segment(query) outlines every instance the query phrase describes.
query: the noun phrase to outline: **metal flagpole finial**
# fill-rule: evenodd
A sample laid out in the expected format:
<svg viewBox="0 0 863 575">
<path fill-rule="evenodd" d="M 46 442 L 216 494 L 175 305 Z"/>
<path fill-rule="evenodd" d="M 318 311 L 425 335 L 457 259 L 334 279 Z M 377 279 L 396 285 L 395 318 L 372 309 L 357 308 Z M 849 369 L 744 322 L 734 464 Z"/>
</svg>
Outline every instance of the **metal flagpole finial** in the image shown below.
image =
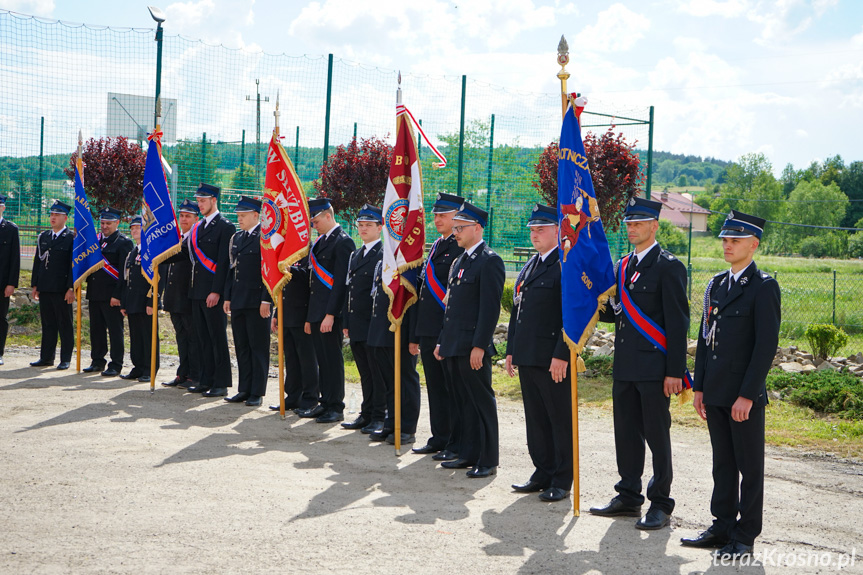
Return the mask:
<svg viewBox="0 0 863 575">
<path fill-rule="evenodd" d="M 156 127 L 158 128 L 160 121 L 162 109 L 162 104 L 161 97 L 159 96 L 156 101 Z"/>
<path fill-rule="evenodd" d="M 401 105 L 402 103 L 401 82 L 401 73 L 399 70 L 398 74 L 398 78 L 397 99 L 397 105 Z"/>
<path fill-rule="evenodd" d="M 79 129 L 78 138 L 78 147 L 79 155 L 81 150 L 83 142 L 82 137 L 82 133 L 81 129 Z"/>
<path fill-rule="evenodd" d="M 570 75 L 565 68 L 569 61 L 569 48 L 564 36 L 562 34 L 558 47 L 557 62 L 560 64 L 561 68 L 557 75 L 561 83 L 562 110 L 562 114 L 565 114 L 568 102 L 566 82 Z"/>
<path fill-rule="evenodd" d="M 279 105 L 279 92 L 277 89 L 277 93 L 274 113 L 275 123 L 275 129 L 278 134 L 279 128 L 279 120 L 280 116 Z"/>
</svg>

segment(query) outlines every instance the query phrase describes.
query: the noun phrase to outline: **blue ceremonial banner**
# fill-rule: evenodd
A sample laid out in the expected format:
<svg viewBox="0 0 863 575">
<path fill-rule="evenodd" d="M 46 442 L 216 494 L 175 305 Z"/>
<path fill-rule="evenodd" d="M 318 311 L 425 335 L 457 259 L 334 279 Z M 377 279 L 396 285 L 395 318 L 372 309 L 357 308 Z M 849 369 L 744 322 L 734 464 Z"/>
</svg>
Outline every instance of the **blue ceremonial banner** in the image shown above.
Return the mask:
<svg viewBox="0 0 863 575">
<path fill-rule="evenodd" d="M 597 322 L 599 309 L 613 293 L 615 288 L 615 275 L 607 241 L 600 216 L 576 113 L 571 102 L 564 117 L 559 146 L 558 175 L 558 214 L 560 221 L 560 246 L 563 328 L 567 343 L 577 354 L 581 353 Z"/>
<path fill-rule="evenodd" d="M 75 288 L 79 287 L 88 275 L 100 269 L 104 262 L 89 204 L 83 184 L 79 165 L 75 166 L 75 206 L 74 225 L 76 234 L 73 246 L 73 279 Z"/>
<path fill-rule="evenodd" d="M 141 237 L 141 256 L 142 272 L 152 285 L 157 265 L 181 249 L 181 238 L 174 210 L 168 189 L 161 158 L 160 132 L 156 132 L 149 137 L 149 144 L 143 181 L 143 191 L 144 203 L 142 207 L 143 223 Z"/>
</svg>

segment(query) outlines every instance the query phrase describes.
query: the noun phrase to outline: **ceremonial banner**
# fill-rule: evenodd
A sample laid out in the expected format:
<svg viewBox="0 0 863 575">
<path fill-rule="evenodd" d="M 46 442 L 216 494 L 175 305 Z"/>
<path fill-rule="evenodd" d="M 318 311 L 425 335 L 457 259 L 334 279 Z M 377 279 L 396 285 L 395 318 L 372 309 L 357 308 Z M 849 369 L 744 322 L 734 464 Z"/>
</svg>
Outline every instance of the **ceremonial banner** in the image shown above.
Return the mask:
<svg viewBox="0 0 863 575">
<path fill-rule="evenodd" d="M 560 249 L 562 296 L 562 308 L 564 333 L 567 343 L 577 354 L 581 353 L 598 320 L 598 310 L 615 290 L 615 278 L 613 266 L 594 191 L 576 112 L 571 103 L 565 113 L 559 145 L 558 176 L 558 216 L 560 220 Z"/>
<path fill-rule="evenodd" d="M 275 131 L 274 132 L 268 149 L 264 194 L 261 211 L 261 243 L 262 277 L 275 302 L 276 295 L 291 278 L 290 266 L 309 254 L 310 222 L 308 203 L 301 182 Z"/>
<path fill-rule="evenodd" d="M 74 287 L 78 288 L 87 277 L 87 276 L 101 268 L 104 262 L 102 254 L 80 171 L 80 158 L 75 167 L 75 206 L 74 225 L 76 233 L 73 249 L 73 275 Z"/>
<path fill-rule="evenodd" d="M 388 312 L 392 332 L 401 322 L 404 311 L 416 301 L 417 272 L 422 263 L 425 238 L 422 190 L 422 177 L 415 137 L 407 110 L 403 105 L 398 105 L 396 117 L 396 138 L 382 211 L 384 227 L 383 241 L 382 284 L 391 301 Z"/>
<path fill-rule="evenodd" d="M 157 131 L 149 136 L 149 143 L 143 182 L 143 192 L 144 202 L 142 206 L 143 225 L 141 235 L 141 258 L 142 272 L 151 284 L 153 283 L 157 266 L 163 261 L 181 250 L 181 237 L 166 180 L 161 157 L 161 132 Z"/>
</svg>

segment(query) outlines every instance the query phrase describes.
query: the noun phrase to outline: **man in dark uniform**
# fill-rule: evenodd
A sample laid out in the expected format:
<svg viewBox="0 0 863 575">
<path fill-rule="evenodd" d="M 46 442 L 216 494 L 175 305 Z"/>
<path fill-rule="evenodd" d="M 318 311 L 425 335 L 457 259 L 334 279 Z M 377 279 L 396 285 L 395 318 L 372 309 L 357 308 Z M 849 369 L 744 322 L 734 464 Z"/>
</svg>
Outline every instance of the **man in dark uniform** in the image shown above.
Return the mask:
<svg viewBox="0 0 863 575">
<path fill-rule="evenodd" d="M 227 318 L 222 305 L 222 297 L 230 268 L 230 244 L 236 227 L 218 211 L 219 188 L 202 182 L 195 195 L 203 220 L 199 221 L 190 233 L 189 248 L 193 269 L 189 296 L 192 301 L 193 326 L 199 337 L 202 367 L 200 380 L 197 386 L 188 388 L 188 392 L 199 393 L 207 397 L 221 397 L 227 395 L 227 388 L 232 387 L 232 375 L 227 334 Z"/>
<path fill-rule="evenodd" d="M 570 353 L 563 336 L 561 309 L 561 290 L 558 245 L 558 215 L 557 208 L 536 204 L 528 221 L 531 243 L 538 253 L 528 261 L 517 277 L 514 288 L 513 306 L 509 324 L 505 367 L 511 378 L 517 365 L 524 405 L 528 448 L 535 470 L 526 483 L 512 485 L 514 490 L 521 493 L 540 492 L 539 498 L 545 501 L 558 501 L 567 497 L 573 481 L 571 382 L 568 371 Z"/>
<path fill-rule="evenodd" d="M 170 387 L 193 387 L 199 382 L 201 369 L 200 362 L 201 353 L 199 349 L 198 336 L 192 325 L 192 309 L 189 293 L 191 281 L 192 264 L 189 258 L 188 243 L 191 229 L 197 222 L 200 211 L 197 204 L 187 199 L 179 206 L 178 213 L 179 224 L 182 235 L 182 248 L 179 257 L 172 258 L 166 264 L 165 285 L 162 295 L 162 309 L 169 312 L 176 336 L 179 359 L 179 365 L 174 379 L 161 384 Z"/>
<path fill-rule="evenodd" d="M 491 359 L 495 353 L 492 339 L 500 312 L 501 296 L 505 279 L 505 269 L 502 259 L 484 243 L 482 235 L 489 214 L 465 201 L 454 217 L 455 223 L 453 229 L 457 242 L 465 251 L 453 264 L 450 271 L 443 327 L 434 354 L 439 361 L 445 359 L 451 374 L 458 403 L 461 407 L 461 435 L 458 459 L 442 462 L 442 466 L 449 469 L 470 468 L 467 477 L 480 478 L 495 474 L 499 459 L 499 435 L 495 396 L 491 380 Z"/>
<path fill-rule="evenodd" d="M 707 421 L 713 453 L 712 469 L 714 488 L 711 500 L 711 512 L 715 519 L 709 529 L 692 539 L 680 539 L 683 545 L 703 548 L 720 547 L 717 557 L 732 560 L 752 553 L 755 539 L 762 531 L 764 472 L 765 407 L 768 402 L 765 381 L 777 348 L 781 316 L 781 297 L 778 282 L 757 267 L 752 258 L 760 242 L 765 220 L 733 210 L 726 220 L 719 235 L 722 239 L 724 256 L 731 268 L 716 275 L 710 282 L 704 295 L 704 311 L 697 344 L 693 401 L 696 412 Z"/>
<path fill-rule="evenodd" d="M 308 315 L 304 328 L 312 337 L 318 361 L 321 398 L 319 406 L 298 413 L 302 417 L 315 417 L 318 423 L 334 423 L 343 420 L 344 400 L 344 362 L 342 352 L 342 312 L 345 304 L 347 271 L 350 259 L 355 249 L 354 242 L 335 221 L 333 208 L 327 198 L 313 198 L 308 201 L 311 222 L 318 234 L 310 255 L 310 293 Z"/>
<path fill-rule="evenodd" d="M 224 399 L 232 403 L 244 402 L 248 406 L 256 407 L 261 405 L 266 389 L 269 367 L 270 342 L 269 329 L 271 306 L 271 296 L 264 284 L 261 269 L 260 212 L 262 204 L 261 200 L 241 195 L 235 208 L 240 229 L 233 236 L 230 255 L 230 269 L 225 288 L 223 308 L 225 313 L 231 313 L 231 322 L 238 368 L 238 394 Z"/>
<path fill-rule="evenodd" d="M 357 214 L 356 223 L 359 235 L 363 243 L 351 256 L 347 278 L 347 289 L 346 308 L 343 314 L 343 334 L 350 338 L 351 349 L 360 377 L 363 398 L 359 415 L 354 421 L 341 424 L 346 429 L 363 429 L 375 422 L 366 432 L 370 433 L 383 427 L 383 423 L 386 413 L 386 393 L 383 380 L 374 376 L 370 364 L 372 360 L 366 342 L 368 337 L 373 301 L 371 296 L 375 269 L 378 262 L 382 260 L 381 230 L 382 226 L 382 210 L 366 203 Z"/>
<path fill-rule="evenodd" d="M 0 297 L 0 365 L 4 364 L 3 358 L 8 330 L 8 321 L 7 317 L 11 296 L 18 286 L 20 266 L 20 248 L 19 231 L 17 225 L 2 217 L 5 210 L 6 196 L 0 194 L 0 285 L 3 289 L 3 293 Z"/>
<path fill-rule="evenodd" d="M 74 233 L 65 226 L 71 206 L 56 200 L 50 209 L 50 220 L 51 230 L 44 231 L 38 237 L 31 278 L 32 298 L 40 302 L 40 316 L 42 328 L 40 359 L 30 363 L 33 367 L 53 366 L 55 357 L 58 332 L 61 343 L 60 362 L 56 369 L 64 370 L 69 368 L 74 345 L 72 318 L 72 304 L 74 300 L 72 266 L 72 257 Z"/>
<path fill-rule="evenodd" d="M 152 344 L 152 295 L 151 286 L 142 272 L 140 247 L 142 224 L 142 217 L 138 214 L 130 221 L 130 230 L 135 246 L 128 255 L 123 267 L 123 279 L 121 298 L 121 313 L 128 318 L 130 338 L 130 357 L 133 368 L 120 378 L 128 380 L 136 380 L 140 382 L 150 382 L 151 375 L 150 371 Z M 156 370 L 158 371 L 160 365 L 157 341 Z"/>
<path fill-rule="evenodd" d="M 445 193 L 439 193 L 432 208 L 435 226 L 440 236 L 433 244 L 426 259 L 418 289 L 419 298 L 416 304 L 417 321 L 410 345 L 412 354 L 420 353 L 425 376 L 428 399 L 431 436 L 424 446 L 412 449 L 414 453 L 421 454 L 435 453 L 433 459 L 440 461 L 457 459 L 458 448 L 459 406 L 452 391 L 453 384 L 443 362 L 437 360 L 433 355 L 444 320 L 445 299 L 449 271 L 453 261 L 465 251 L 458 244 L 452 234 L 453 218 L 465 200 L 461 197 Z"/>
<path fill-rule="evenodd" d="M 123 285 L 122 278 L 123 268 L 127 257 L 134 247 L 133 242 L 118 231 L 121 214 L 119 210 L 108 207 L 100 211 L 100 223 L 101 233 L 97 236 L 105 263 L 102 269 L 95 272 L 87 277 L 87 298 L 89 307 L 91 354 L 91 365 L 82 371 L 89 373 L 101 371 L 103 376 L 118 376 L 122 369 L 124 358 L 124 334 L 123 317 L 120 310 Z M 110 361 L 106 368 L 105 357 L 109 350 L 110 340 Z"/>
<path fill-rule="evenodd" d="M 292 278 L 282 289 L 283 313 L 283 322 L 282 331 L 283 337 L 285 377 L 284 390 L 286 395 L 285 402 L 286 410 L 293 410 L 297 414 L 317 407 L 320 400 L 319 369 L 311 334 L 304 331 L 308 310 L 310 290 L 309 281 L 309 257 L 307 256 L 290 267 Z M 271 330 L 275 333 L 278 328 L 278 317 L 275 312 L 271 321 Z M 272 411 L 280 411 L 279 404 L 269 406 Z"/>
<path fill-rule="evenodd" d="M 600 320 L 616 324 L 612 391 L 616 456 L 620 481 L 614 486 L 618 494 L 606 506 L 590 508 L 591 513 L 604 516 L 639 516 L 644 500 L 641 477 L 644 471 L 645 441 L 651 450 L 654 474 L 648 484 L 646 494 L 651 503 L 648 512 L 635 524 L 638 529 L 653 530 L 666 526 L 676 503 L 670 496 L 672 471 L 670 395 L 682 392 L 685 373 L 688 320 L 687 280 L 685 266 L 655 241 L 662 203 L 634 197 L 627 206 L 624 216 L 628 238 L 635 250 L 617 263 L 616 270 L 619 287 L 622 274 L 625 294 L 618 294 L 619 304 L 612 300 L 600 316 Z M 665 333 L 666 354 L 638 328 L 644 326 L 631 319 L 626 310 L 633 311 L 632 317 L 645 316 Z M 625 302 L 632 305 L 624 309 Z"/>
<path fill-rule="evenodd" d="M 382 426 L 374 426 L 369 435 L 370 441 L 384 441 L 395 445 L 395 332 L 390 331 L 391 323 L 388 314 L 390 298 L 382 286 L 382 273 L 383 263 L 381 259 L 375 266 L 371 298 L 373 303 L 366 344 L 370 353 L 370 366 L 376 379 L 381 382 L 386 400 L 386 416 Z M 409 334 L 413 331 L 416 314 L 416 306 L 411 306 L 403 313 L 400 348 L 400 386 L 401 430 L 400 445 L 414 444 L 417 423 L 419 418 L 421 395 L 419 376 L 416 369 L 418 355 L 409 350 Z"/>
</svg>

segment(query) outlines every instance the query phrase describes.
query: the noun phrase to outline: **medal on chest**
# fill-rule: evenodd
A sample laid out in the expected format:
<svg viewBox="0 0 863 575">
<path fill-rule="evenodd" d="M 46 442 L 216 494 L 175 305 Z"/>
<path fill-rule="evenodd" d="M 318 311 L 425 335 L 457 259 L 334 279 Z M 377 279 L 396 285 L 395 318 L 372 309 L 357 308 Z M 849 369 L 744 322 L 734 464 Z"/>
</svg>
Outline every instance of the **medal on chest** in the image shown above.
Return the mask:
<svg viewBox="0 0 863 575">
<path fill-rule="evenodd" d="M 635 272 L 632 277 L 631 277 L 629 286 L 628 286 L 630 290 L 634 289 L 635 284 L 640 277 L 640 272 Z"/>
</svg>

